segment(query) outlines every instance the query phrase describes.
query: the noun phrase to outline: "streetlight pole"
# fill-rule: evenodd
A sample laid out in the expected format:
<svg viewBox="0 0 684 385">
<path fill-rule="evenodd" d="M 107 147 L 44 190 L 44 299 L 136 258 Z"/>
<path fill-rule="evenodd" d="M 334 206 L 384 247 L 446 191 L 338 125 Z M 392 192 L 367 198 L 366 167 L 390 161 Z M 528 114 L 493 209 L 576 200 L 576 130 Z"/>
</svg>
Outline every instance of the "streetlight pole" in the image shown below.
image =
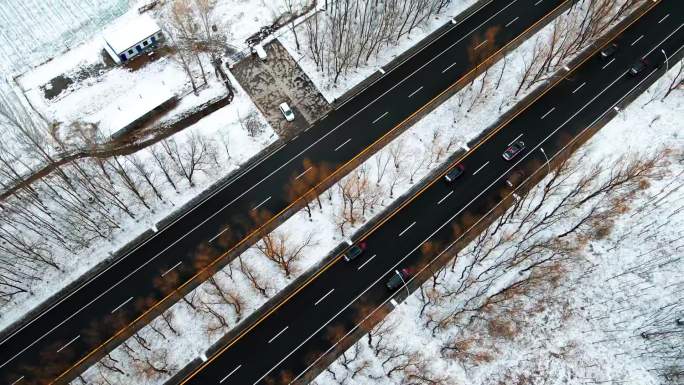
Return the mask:
<svg viewBox="0 0 684 385">
<path fill-rule="evenodd" d="M 665 57 L 666 65 L 666 73 L 669 69 L 669 60 L 667 55 L 665 51 L 663 50 L 665 49 L 661 49 L 661 51 Z"/>
<path fill-rule="evenodd" d="M 409 295 L 410 297 L 410 293 L 408 288 L 407 283 L 404 279 L 400 271 L 399 270 L 395 270 L 396 273 L 400 278 L 403 283 L 405 288 L 407 292 L 407 299 Z"/>
<path fill-rule="evenodd" d="M 550 165 L 549 159 L 544 149 L 540 147 L 540 149 L 544 156 L 545 156 L 548 170 L 548 174 L 551 174 Z"/>
</svg>

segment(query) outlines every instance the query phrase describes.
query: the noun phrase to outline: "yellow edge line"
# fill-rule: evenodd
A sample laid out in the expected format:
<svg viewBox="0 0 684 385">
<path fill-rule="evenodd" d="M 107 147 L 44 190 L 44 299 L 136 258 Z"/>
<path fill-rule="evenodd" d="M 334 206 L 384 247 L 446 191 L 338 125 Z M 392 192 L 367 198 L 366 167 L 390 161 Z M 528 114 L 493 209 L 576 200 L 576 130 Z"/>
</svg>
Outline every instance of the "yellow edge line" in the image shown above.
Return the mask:
<svg viewBox="0 0 684 385">
<path fill-rule="evenodd" d="M 334 259 L 330 261 L 315 274 L 258 320 L 252 325 L 237 336 L 226 346 L 216 353 L 206 362 L 187 377 L 180 384 L 184 384 L 195 375 L 238 341 L 257 326 L 265 319 L 281 307 L 299 292 L 324 272 L 341 259 L 343 253 L 339 253 Z M 478 69 L 477 65 L 453 83 L 449 87 L 433 98 L 422 107 L 398 124 L 391 130 L 373 143 L 356 156 L 335 171 L 331 176 L 363 154 L 384 138 L 413 117 L 427 108 L 434 101 L 450 90 L 462 80 Z M 363 234 L 359 239 L 363 239 L 371 234 L 379 227 L 399 212 L 443 176 L 447 172 L 444 172 L 437 178 L 413 195 L 412 197 L 397 208 L 388 216 Z M 518 40 L 526 33 L 544 20 L 548 15 L 553 13 L 568 1 L 565 1 L 549 12 L 515 38 L 491 55 L 486 58 L 483 63 L 487 61 Z M 496 129 L 469 151 L 460 158 L 454 164 L 458 163 L 490 138 L 515 117 L 515 116 Z M 535 99 L 530 104 L 534 103 Z"/>
<path fill-rule="evenodd" d="M 340 171 L 367 152 L 376 144 L 392 133 L 406 122 L 425 109 L 435 100 L 450 90 L 462 80 L 477 70 L 479 66 L 476 66 L 453 83 L 449 87 L 433 98 L 422 107 L 412 114 L 347 162 L 341 166 L 326 178 L 310 189 L 259 227 L 246 236 L 229 250 L 225 252 L 210 264 L 198 272 L 176 289 L 155 304 L 118 332 L 90 352 L 63 372 L 48 384 L 54 384 L 74 368 L 78 366 L 103 347 L 123 333 L 130 325 L 134 324 L 143 318 L 160 304 L 175 294 L 203 273 L 220 261 L 224 257 L 249 239 L 253 235 L 276 219 L 284 212 L 288 210 L 302 199 Z M 305 282 L 301 286 L 264 315 L 252 325 L 237 336 L 225 347 L 218 352 L 181 382 L 181 385 L 185 383 L 214 360 L 262 322 L 266 318 L 281 307 L 300 291 L 329 268 L 341 258 L 343 254 L 339 254 L 319 271 Z M 399 207 L 391 214 L 365 233 L 361 238 L 368 236 L 407 205 L 439 179 L 437 178 L 418 192 L 411 198 Z M 536 98 L 527 106 L 493 131 L 454 163 L 458 163 L 490 138 L 515 117 L 526 109 L 549 90 L 547 90 Z M 570 0 L 566 0 L 536 22 L 507 44 L 485 59 L 483 63 L 490 59 L 509 46 L 551 14 Z M 662 0 L 657 0 L 644 14 L 645 14 Z M 635 22 L 641 17 L 628 25 L 617 34 L 618 35 Z M 573 70 L 585 62 L 588 58 L 572 69 Z M 560 78 L 551 88 L 561 80 Z"/>
</svg>

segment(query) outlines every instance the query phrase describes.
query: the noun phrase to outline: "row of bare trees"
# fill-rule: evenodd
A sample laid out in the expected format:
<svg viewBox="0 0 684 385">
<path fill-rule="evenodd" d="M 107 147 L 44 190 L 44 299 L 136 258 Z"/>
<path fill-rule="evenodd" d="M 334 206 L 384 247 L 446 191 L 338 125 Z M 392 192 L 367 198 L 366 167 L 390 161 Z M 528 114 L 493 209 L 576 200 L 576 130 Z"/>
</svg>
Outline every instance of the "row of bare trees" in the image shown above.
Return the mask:
<svg viewBox="0 0 684 385">
<path fill-rule="evenodd" d="M 217 0 L 172 0 L 165 8 L 160 16 L 165 34 L 174 49 L 172 57 L 185 71 L 195 93 L 197 93 L 199 85 L 196 78 L 202 79 L 202 84 L 207 84 L 207 73 L 204 60 L 208 59 L 217 72 L 221 71 L 219 58 L 226 49 L 227 45 L 227 34 L 226 29 L 219 21 L 215 19 L 214 12 Z"/>
<path fill-rule="evenodd" d="M 294 274 L 301 272 L 303 259 L 317 242 L 312 233 L 296 234 L 281 228 L 267 235 L 244 254 L 236 258 L 176 304 L 147 325 L 71 383 L 79 384 L 163 383 L 198 354 L 197 350 L 212 343 L 232 329 L 244 318 L 284 287 Z M 178 278 L 176 271 L 164 275 L 162 284 L 169 283 L 172 291 Z M 180 355 L 176 350 L 179 346 L 190 346 Z"/>
<path fill-rule="evenodd" d="M 486 308 L 515 293 L 522 287 L 538 280 L 552 280 L 554 271 L 573 262 L 590 241 L 604 238 L 611 230 L 614 220 L 627 210 L 630 200 L 647 185 L 644 181 L 659 177 L 665 170 L 668 152 L 664 151 L 652 156 L 638 156 L 618 159 L 610 169 L 598 163 L 587 167 L 588 161 L 582 156 L 562 162 L 549 177 L 527 194 L 519 194 L 512 207 L 504 212 L 489 228 L 481 233 L 468 248 L 459 253 L 448 269 L 457 276 L 447 280 L 434 280 L 423 298 L 424 326 L 430 328 L 434 333 L 448 329 L 453 326 L 466 327 Z M 457 235 L 463 227 L 454 228 Z"/>
<path fill-rule="evenodd" d="M 229 134 L 221 135 L 219 141 L 192 130 L 180 138 L 171 137 L 134 154 L 102 158 L 98 157 L 74 159 L 52 169 L 45 165 L 55 164 L 70 152 L 58 142 L 49 140 L 48 129 L 14 98 L 6 95 L 0 102 L 0 125 L 4 134 L 0 140 L 0 253 L 0 306 L 10 303 L 21 294 L 31 293 L 33 285 L 42 280 L 51 271 L 63 271 L 71 257 L 82 252 L 98 241 L 109 241 L 125 227 L 161 207 L 172 205 L 174 195 L 194 186 L 200 178 L 216 176 L 231 158 Z M 263 129 L 253 114 L 248 114 L 242 121 L 251 134 L 256 135 Z M 39 175 L 31 182 L 27 182 L 27 175 Z"/>
<path fill-rule="evenodd" d="M 568 12 L 558 17 L 551 26 L 551 33 L 546 36 L 536 38 L 533 49 L 526 58 L 520 74 L 518 86 L 515 95 L 549 79 L 550 75 L 558 70 L 581 51 L 598 40 L 604 33 L 608 29 L 631 12 L 643 2 L 639 0 L 600 0 L 596 1 L 584 1 L 574 4 Z"/>
<path fill-rule="evenodd" d="M 490 215 L 496 219 L 450 262 L 440 268 L 427 268 L 434 275 L 422 285 L 411 302 L 413 318 L 402 312 L 403 320 L 391 315 L 369 330 L 366 341 L 359 341 L 320 376 L 319 383 L 360 384 L 373 379 L 382 383 L 401 383 L 422 360 L 414 349 L 430 345 L 430 341 L 419 338 L 438 338 L 440 359 L 425 364 L 420 371 L 431 380 L 414 379 L 405 383 L 433 384 L 449 383 L 448 377 L 434 376 L 436 368 L 444 368 L 444 363 L 454 360 L 465 372 L 494 360 L 501 340 L 515 340 L 522 324 L 529 321 L 529 316 L 543 311 L 549 294 L 563 286 L 569 269 L 586 269 L 586 261 L 580 256 L 591 242 L 605 238 L 612 231 L 613 223 L 627 212 L 631 203 L 650 185 L 648 181 L 661 179 L 668 174 L 673 153 L 667 149 L 651 155 L 626 156 L 610 162 L 591 163 L 584 154 L 560 162 L 555 170 L 537 186 L 526 193 L 519 192 L 515 198 L 508 197 L 512 206 L 505 210 L 494 210 Z M 676 347 L 682 335 L 681 327 L 675 321 L 675 313 L 681 312 L 681 306 L 672 303 L 641 324 L 642 337 L 651 345 L 641 354 L 662 354 L 666 363 L 660 370 L 674 377 L 681 370 L 673 366 L 682 351 Z M 402 323 L 417 323 L 427 331 L 414 341 L 405 339 L 406 325 L 398 327 Z M 455 237 L 478 222 L 466 214 L 461 221 L 453 226 Z M 645 264 L 643 273 L 665 261 L 660 260 Z M 437 248 L 427 247 L 423 251 L 436 252 Z M 522 378 L 512 376 L 508 381 L 517 381 Z M 525 302 L 528 309 L 521 308 Z M 543 378 L 545 373 L 536 373 Z"/>
<path fill-rule="evenodd" d="M 0 276 L 0 305 L 9 302 L 17 293 L 29 291 L 35 281 L 41 280 L 45 269 L 61 270 L 69 256 L 78 254 L 98 240 L 109 241 L 120 230 L 125 219 L 139 221 L 142 216 L 160 205 L 168 204 L 169 190 L 178 192 L 194 185 L 199 173 L 213 175 L 222 168 L 215 143 L 202 135 L 192 132 L 181 143 L 171 137 L 146 150 L 146 154 L 136 154 L 106 158 L 93 158 L 73 161 L 30 184 L 26 184 L 0 202 L 0 260 L 3 266 Z M 28 171 L 24 165 L 18 167 L 16 162 L 10 162 L 4 170 L 12 177 Z M 12 153 L 5 152 L 4 157 Z"/>
<path fill-rule="evenodd" d="M 325 10 L 308 19 L 304 24 L 305 48 L 319 70 L 331 79 L 332 83 L 336 84 L 341 76 L 373 59 L 386 47 L 398 44 L 400 40 L 428 22 L 431 17 L 441 12 L 452 0 L 389 0 L 371 1 L 338 0 L 329 2 Z"/>
</svg>

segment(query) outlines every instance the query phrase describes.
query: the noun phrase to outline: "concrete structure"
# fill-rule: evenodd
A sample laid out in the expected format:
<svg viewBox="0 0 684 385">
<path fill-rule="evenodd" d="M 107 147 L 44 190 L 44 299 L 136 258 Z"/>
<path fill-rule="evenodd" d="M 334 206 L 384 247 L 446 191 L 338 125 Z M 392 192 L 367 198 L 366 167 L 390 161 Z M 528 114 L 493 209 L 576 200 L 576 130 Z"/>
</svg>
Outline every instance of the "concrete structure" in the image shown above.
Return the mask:
<svg viewBox="0 0 684 385">
<path fill-rule="evenodd" d="M 104 31 L 105 49 L 115 62 L 118 64 L 125 62 L 157 46 L 159 41 L 163 40 L 163 34 L 157 23 L 149 15 L 143 14 L 131 19 L 123 20 Z"/>
</svg>

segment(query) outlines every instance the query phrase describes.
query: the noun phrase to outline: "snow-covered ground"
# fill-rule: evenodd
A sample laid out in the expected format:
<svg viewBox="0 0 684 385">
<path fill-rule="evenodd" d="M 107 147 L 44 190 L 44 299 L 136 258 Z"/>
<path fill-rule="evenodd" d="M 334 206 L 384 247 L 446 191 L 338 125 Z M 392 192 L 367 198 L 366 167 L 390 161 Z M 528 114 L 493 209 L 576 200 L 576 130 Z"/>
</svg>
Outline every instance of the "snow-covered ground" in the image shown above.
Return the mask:
<svg viewBox="0 0 684 385">
<path fill-rule="evenodd" d="M 80 251 L 76 255 L 63 251 L 54 256 L 63 271 L 47 270 L 41 277 L 42 281 L 32 284 L 32 295 L 22 295 L 5 305 L 0 320 L 0 329 L 5 327 L 102 261 L 107 259 L 112 251 L 119 249 L 177 209 L 203 192 L 206 188 L 238 167 L 245 161 L 257 154 L 265 147 L 276 140 L 277 136 L 256 108 L 246 93 L 234 82 L 237 88 L 236 96 L 231 104 L 218 110 L 187 129 L 171 137 L 182 148 L 193 137 L 201 137 L 207 140 L 217 156 L 217 162 L 221 167 L 210 167 L 198 173 L 192 187 L 183 183 L 177 183 L 178 193 L 171 186 L 163 183 L 160 192 L 164 197 L 163 201 L 155 200 L 150 210 L 140 209 L 146 212 L 135 220 L 121 215 L 120 222 L 121 228 L 109 239 L 99 239 Z M 240 117 L 251 115 L 258 119 L 264 129 L 254 138 L 241 126 Z M 159 181 L 161 177 L 158 171 L 152 171 L 155 162 L 151 157 L 151 150 L 161 144 L 158 144 L 135 153 L 140 160 L 149 167 L 154 179 Z"/>
<path fill-rule="evenodd" d="M 191 89 L 184 71 L 181 66 L 170 58 L 164 57 L 147 65 L 136 71 L 131 71 L 124 68 L 114 68 L 93 79 L 88 79 L 87 84 L 76 84 L 52 100 L 46 100 L 40 87 L 46 83 L 35 83 L 40 77 L 29 73 L 21 78 L 22 87 L 34 106 L 51 119 L 68 124 L 79 121 L 96 124 L 102 134 L 108 137 L 167 100 L 177 95 L 184 96 L 183 100 L 193 99 L 195 106 L 226 93 L 226 88 L 214 78 L 208 83 L 209 87 L 203 88 L 197 96 L 189 92 Z M 208 62 L 206 68 L 211 68 Z"/>
<path fill-rule="evenodd" d="M 86 67 L 104 66 L 102 51 L 104 42 L 102 31 L 88 40 L 65 53 L 19 76 L 17 82 L 35 107 L 50 120 L 54 120 L 67 125 L 73 122 L 82 121 L 97 124 L 104 135 L 111 135 L 173 96 L 185 96 L 184 104 L 198 105 L 226 92 L 221 82 L 212 81 L 196 96 L 192 95 L 190 83 L 180 62 L 170 55 L 148 64 L 135 72 L 124 67 L 102 68 L 99 75 L 88 77 L 85 81 L 73 83 L 53 99 L 45 98 L 42 88 L 54 78 L 61 75 L 74 77 Z M 227 43 L 239 49 L 246 49 L 245 39 L 265 25 L 269 25 L 286 10 L 282 0 L 272 2 L 252 1 L 247 4 L 243 1 L 223 0 L 217 2 L 211 18 L 228 39 Z M 112 22 L 107 28 L 123 27 L 138 16 L 137 7 L 144 2 L 137 5 Z M 153 10 L 159 25 L 164 25 L 163 9 L 158 8 L 170 5 L 161 5 Z M 211 72 L 211 64 L 204 58 L 205 69 Z M 194 69 L 199 79 L 199 69 Z M 184 112 L 177 108 L 174 113 Z M 191 104 L 186 99 L 192 99 Z"/>
<path fill-rule="evenodd" d="M 373 330 L 373 340 L 362 339 L 316 379 L 316 385 L 417 383 L 446 384 L 458 383 L 479 384 L 523 383 L 530 384 L 619 384 L 649 385 L 682 383 L 673 377 L 668 383 L 662 375 L 669 365 L 681 365 L 681 354 L 676 354 L 682 343 L 680 326 L 674 321 L 683 317 L 684 260 L 680 257 L 684 244 L 684 183 L 684 139 L 681 131 L 684 114 L 684 93 L 681 89 L 660 101 L 682 63 L 679 64 L 596 134 L 582 149 L 581 174 L 600 164 L 607 169 L 624 164 L 630 155 L 655 156 L 670 148 L 659 171 L 639 182 L 634 195 L 614 197 L 625 202 L 607 223 L 598 223 L 598 229 L 573 251 L 574 261 L 559 266 L 558 281 L 528 290 L 519 289 L 460 319 L 461 323 L 435 329 L 433 309 L 426 302 L 437 301 L 431 280 L 393 311 L 377 329 Z M 439 286 L 459 282 L 462 260 L 440 273 Z M 465 300 L 464 296 L 447 297 L 451 307 Z M 517 248 L 504 245 L 498 261 Z M 472 243 L 457 259 L 463 260 L 476 245 Z M 562 223 L 550 229 L 552 236 L 560 234 Z M 417 373 L 437 382 L 419 381 Z M 493 286 L 488 293 L 495 293 L 502 286 Z"/>
<path fill-rule="evenodd" d="M 125 0 L 4 0 L 0 9 L 0 22 L 3 26 L 3 32 L 0 36 L 0 72 L 8 75 L 22 71 L 78 45 L 93 34 L 97 34 L 102 27 L 124 13 L 129 9 L 129 3 L 134 6 L 134 2 Z"/>
<path fill-rule="evenodd" d="M 95 123 L 106 137 L 173 95 L 186 95 L 169 114 L 175 116 L 193 109 L 198 105 L 226 93 L 225 87 L 215 76 L 208 61 L 204 62 L 209 84 L 201 88 L 198 96 L 192 95 L 188 78 L 179 64 L 170 57 L 163 57 L 135 71 L 122 68 L 105 69 L 83 82 L 76 82 L 52 100 L 46 100 L 40 88 L 59 75 L 74 75 L 84 68 L 102 65 L 102 30 L 106 25 L 123 23 L 137 14 L 137 8 L 148 1 L 131 1 L 128 10 L 118 1 L 99 4 L 107 10 L 95 24 L 90 23 L 73 25 L 82 15 L 72 13 L 78 4 L 55 0 L 42 4 L 13 4 L 0 12 L 7 20 L 7 27 L 18 34 L 25 26 L 25 20 L 59 16 L 64 22 L 65 30 L 44 31 L 39 37 L 46 39 L 45 50 L 27 58 L 27 62 L 44 61 L 54 54 L 59 55 L 19 76 L 17 81 L 34 107 L 49 119 L 68 125 L 78 121 Z M 153 171 L 153 180 L 165 186 L 160 192 L 164 199 L 155 201 L 150 209 L 139 207 L 147 213 L 135 220 L 120 213 L 120 229 L 106 238 L 98 238 L 84 248 L 79 246 L 77 253 L 61 250 L 58 246 L 50 248 L 59 269 L 39 270 L 32 274 L 36 279 L 27 285 L 29 292 L 14 297 L 8 302 L 3 301 L 0 328 L 6 327 L 32 308 L 100 262 L 107 259 L 109 255 L 182 205 L 198 195 L 206 188 L 278 138 L 248 96 L 232 78 L 238 90 L 234 101 L 186 130 L 172 137 L 182 149 L 192 137 L 202 137 L 218 155 L 217 161 L 222 165 L 199 172 L 192 187 L 180 183 L 178 194 L 163 179 L 159 170 Z M 245 48 L 244 38 L 258 31 L 261 26 L 269 24 L 284 11 L 283 1 L 266 2 L 258 0 L 219 0 L 212 16 L 219 27 L 229 29 L 229 43 L 240 48 Z M 264 129 L 255 136 L 249 136 L 238 119 L 255 118 Z M 149 148 L 135 154 L 145 164 L 154 167 Z M 23 67 L 12 66 L 7 62 L 0 65 L 7 79 Z M 36 167 L 40 159 L 29 157 L 16 164 L 18 171 L 24 172 L 19 165 Z M 64 41 L 68 32 L 70 49 L 64 52 L 48 48 Z M 83 5 L 78 8 L 83 12 L 90 12 L 93 8 Z M 61 131 L 63 140 L 70 135 Z M 87 40 L 77 43 L 88 36 Z"/>
<path fill-rule="evenodd" d="M 328 102 L 332 102 L 360 82 L 407 50 L 428 35 L 473 4 L 478 0 L 452 0 L 439 14 L 432 17 L 423 24 L 418 26 L 411 34 L 404 37 L 396 44 L 383 47 L 381 55 L 374 55 L 366 62 L 346 73 L 341 76 L 336 83 L 322 72 L 318 70 L 316 65 L 306 47 L 306 43 L 302 43 L 301 49 L 297 52 L 294 34 L 288 30 L 279 36 L 279 40 L 301 67 L 321 92 Z M 299 24 L 297 28 L 299 40 L 305 40 L 306 29 L 304 24 Z"/>
<path fill-rule="evenodd" d="M 319 209 L 316 201 L 310 203 L 312 214 L 310 219 L 305 208 L 280 225 L 274 233 L 277 239 L 289 237 L 290 248 L 297 248 L 311 235 L 311 244 L 304 249 L 303 255 L 292 263 L 294 272 L 289 278 L 271 261 L 254 247 L 214 276 L 215 282 L 206 282 L 167 312 L 172 327 L 161 316 L 139 332 L 149 345 L 145 348 L 132 338 L 128 345 L 134 348 L 119 347 L 111 355 L 119 364 L 108 358 L 86 371 L 84 378 L 95 383 L 108 381 L 119 383 L 135 378 L 139 384 L 161 384 L 189 361 L 199 356 L 214 342 L 300 274 L 317 263 L 332 249 L 437 166 L 462 143 L 470 141 L 499 118 L 492 111 L 504 111 L 525 96 L 526 92 L 514 97 L 525 60 L 534 47 L 552 32 L 551 26 L 538 32 L 539 42 L 534 38 L 522 44 L 508 56 L 506 64 L 499 63 L 482 75 L 470 86 L 457 93 L 422 119 L 321 196 L 323 209 Z M 148 376 L 149 372 L 128 363 L 146 356 L 155 365 L 163 366 L 167 372 Z M 344 212 L 343 189 L 354 194 L 356 190 L 362 190 L 357 197 L 361 203 L 354 213 Z M 106 368 L 113 365 L 122 370 L 124 375 Z M 216 284 L 228 295 L 219 296 Z M 240 315 L 232 302 L 240 304 Z M 362 206 L 367 206 L 366 212 L 360 212 Z M 78 379 L 72 384 L 81 384 Z M 352 225 L 350 217 L 356 219 Z M 484 87 L 484 93 L 477 92 Z"/>
</svg>

